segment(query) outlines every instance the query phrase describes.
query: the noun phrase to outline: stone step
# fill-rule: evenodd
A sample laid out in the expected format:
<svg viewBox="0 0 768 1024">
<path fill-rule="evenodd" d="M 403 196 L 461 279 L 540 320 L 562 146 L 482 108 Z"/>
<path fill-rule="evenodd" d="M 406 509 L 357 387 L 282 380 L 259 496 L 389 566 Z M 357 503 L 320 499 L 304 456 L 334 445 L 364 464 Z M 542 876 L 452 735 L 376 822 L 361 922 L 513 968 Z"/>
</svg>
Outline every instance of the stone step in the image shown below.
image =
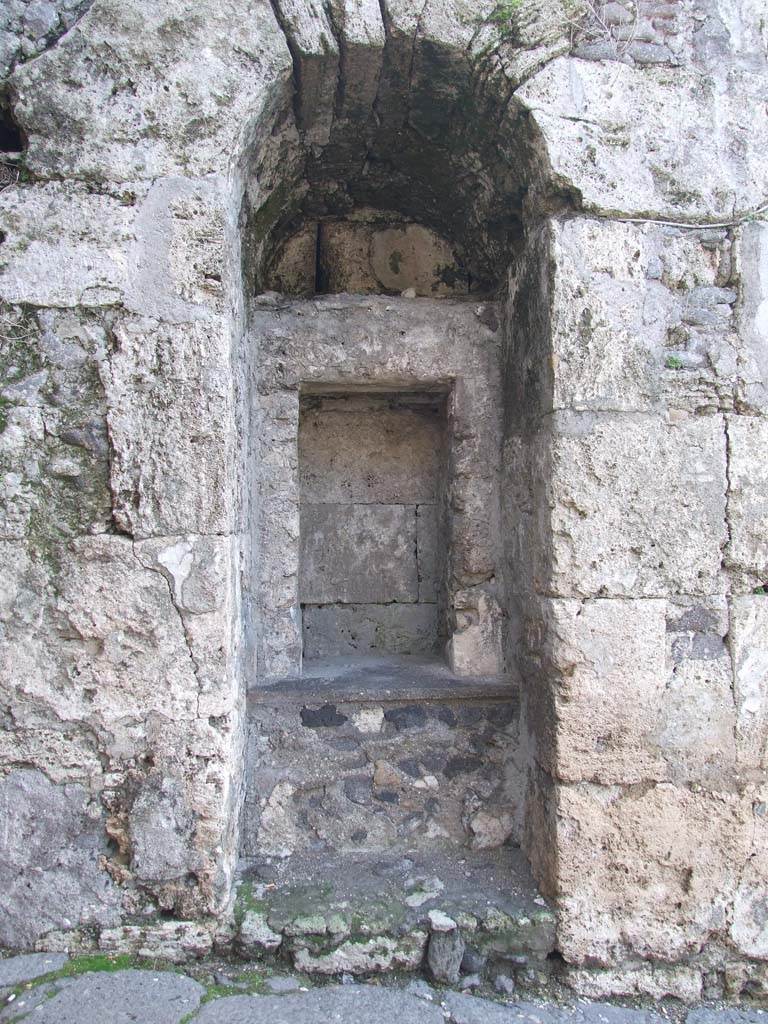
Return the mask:
<svg viewBox="0 0 768 1024">
<path fill-rule="evenodd" d="M 458 984 L 462 975 L 511 977 L 520 987 L 543 987 L 549 980 L 550 968 L 557 963 L 554 914 L 537 891 L 523 855 L 516 848 L 506 847 L 492 850 L 468 850 L 460 857 L 445 849 L 394 851 L 389 854 L 299 854 L 285 860 L 243 862 L 236 907 L 235 949 L 244 959 L 276 956 L 304 973 L 325 976 L 427 970 L 432 977 L 446 984 Z"/>
<path fill-rule="evenodd" d="M 311 852 L 385 853 L 395 847 L 426 848 L 438 843 L 460 850 L 496 847 L 508 841 L 518 841 L 523 799 L 523 781 L 518 759 L 518 690 L 510 680 L 454 679 L 445 667 L 416 659 L 369 659 L 363 664 L 353 659 L 331 669 L 315 668 L 299 679 L 286 680 L 249 695 L 245 801 L 242 819 L 241 855 L 246 858 L 282 857 Z"/>
</svg>

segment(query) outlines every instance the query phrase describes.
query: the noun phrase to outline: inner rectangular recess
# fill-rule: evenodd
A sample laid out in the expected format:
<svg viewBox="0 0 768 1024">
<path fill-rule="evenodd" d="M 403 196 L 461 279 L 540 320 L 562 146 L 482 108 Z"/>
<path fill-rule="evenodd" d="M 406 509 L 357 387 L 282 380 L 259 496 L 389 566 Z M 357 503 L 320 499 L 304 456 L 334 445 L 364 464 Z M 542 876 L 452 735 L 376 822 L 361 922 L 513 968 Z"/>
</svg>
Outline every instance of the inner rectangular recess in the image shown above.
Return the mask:
<svg viewBox="0 0 768 1024">
<path fill-rule="evenodd" d="M 300 544 L 299 597 L 302 610 L 303 657 L 305 661 L 349 656 L 436 655 L 445 645 L 445 494 L 447 418 L 447 391 L 434 389 L 385 391 L 364 389 L 316 391 L 301 394 L 298 439 L 300 494 Z"/>
</svg>

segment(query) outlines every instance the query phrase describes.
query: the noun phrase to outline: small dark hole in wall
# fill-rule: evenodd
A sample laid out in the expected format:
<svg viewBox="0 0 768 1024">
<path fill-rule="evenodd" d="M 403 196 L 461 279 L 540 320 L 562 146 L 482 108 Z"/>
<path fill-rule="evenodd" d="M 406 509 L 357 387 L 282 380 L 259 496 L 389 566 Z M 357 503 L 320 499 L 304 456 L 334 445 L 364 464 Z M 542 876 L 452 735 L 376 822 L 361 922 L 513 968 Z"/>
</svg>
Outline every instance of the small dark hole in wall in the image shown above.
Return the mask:
<svg viewBox="0 0 768 1024">
<path fill-rule="evenodd" d="M 566 962 L 564 957 L 560 951 L 556 949 L 554 949 L 547 954 L 547 960 L 551 961 L 551 962 L 564 964 Z"/>
<path fill-rule="evenodd" d="M 24 149 L 24 140 L 20 129 L 14 119 L 7 97 L 0 96 L 0 153 L 18 153 Z"/>
<path fill-rule="evenodd" d="M 8 94 L 6 91 L 0 89 L 0 153 L 23 153 L 26 141 L 22 131 L 16 123 Z"/>
<path fill-rule="evenodd" d="M 1 230 L 0 231 L 0 244 L 1 244 L 6 241 L 7 236 L 5 232 Z"/>
</svg>

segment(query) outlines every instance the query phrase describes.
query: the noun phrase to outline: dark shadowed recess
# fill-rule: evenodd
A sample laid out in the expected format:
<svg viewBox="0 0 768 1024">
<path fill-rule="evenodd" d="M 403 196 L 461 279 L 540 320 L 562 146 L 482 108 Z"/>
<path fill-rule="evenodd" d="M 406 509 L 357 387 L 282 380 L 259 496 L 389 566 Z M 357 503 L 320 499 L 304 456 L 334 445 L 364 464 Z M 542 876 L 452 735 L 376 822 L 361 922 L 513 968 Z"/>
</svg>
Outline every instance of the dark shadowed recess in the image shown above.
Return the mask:
<svg viewBox="0 0 768 1024">
<path fill-rule="evenodd" d="M 405 43 L 388 33 L 385 49 L 357 55 L 355 92 L 372 98 L 367 104 L 351 104 L 335 59 L 326 58 L 294 75 L 293 83 L 275 95 L 273 110 L 255 144 L 246 174 L 246 196 L 243 208 L 244 268 L 247 291 L 254 295 L 271 288 L 275 268 L 288 241 L 306 224 L 355 219 L 360 216 L 379 218 L 379 225 L 416 223 L 436 233 L 453 247 L 457 268 L 472 295 L 495 295 L 522 243 L 522 207 L 530 183 L 537 181 L 538 149 L 527 113 L 511 101 L 507 82 L 470 63 L 465 54 L 422 39 L 413 53 L 397 49 Z M 329 83 L 333 112 L 313 101 Z M 326 291 L 320 259 L 314 291 Z M 369 66 L 373 81 L 360 83 L 361 68 Z"/>
<path fill-rule="evenodd" d="M 6 93 L 0 91 L 0 154 L 19 153 L 24 150 L 24 140 L 20 129 L 13 116 L 9 98 Z"/>
</svg>

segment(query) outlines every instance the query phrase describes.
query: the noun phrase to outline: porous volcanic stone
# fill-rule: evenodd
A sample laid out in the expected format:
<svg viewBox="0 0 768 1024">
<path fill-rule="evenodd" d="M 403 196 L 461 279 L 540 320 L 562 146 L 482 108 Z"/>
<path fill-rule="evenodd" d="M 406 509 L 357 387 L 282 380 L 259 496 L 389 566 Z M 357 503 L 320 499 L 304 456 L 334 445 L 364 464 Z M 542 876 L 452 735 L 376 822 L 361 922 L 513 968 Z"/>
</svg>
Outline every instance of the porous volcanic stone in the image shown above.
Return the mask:
<svg viewBox="0 0 768 1024">
<path fill-rule="evenodd" d="M 103 1024 L 107 1021 L 112 1024 L 176 1024 L 197 1008 L 204 993 L 203 987 L 192 979 L 176 973 L 129 970 L 110 973 L 86 973 L 74 980 L 69 979 L 65 988 L 35 1010 L 35 1024 Z"/>
<path fill-rule="evenodd" d="M 67 962 L 68 958 L 66 954 L 37 953 L 17 956 L 0 960 L 0 989 L 14 986 L 22 982 L 31 980 L 60 969 Z"/>
<path fill-rule="evenodd" d="M 356 985 L 330 987 L 281 997 L 236 996 L 209 1003 L 194 1020 L 196 1024 L 253 1024 L 266 1020 L 273 1024 L 325 1024 L 329 1021 L 364 1021 L 368 1024 L 390 1024 L 394 1019 L 400 1024 L 443 1024 L 443 1015 L 438 1005 L 432 1006 L 422 1000 L 401 991 Z"/>
</svg>

